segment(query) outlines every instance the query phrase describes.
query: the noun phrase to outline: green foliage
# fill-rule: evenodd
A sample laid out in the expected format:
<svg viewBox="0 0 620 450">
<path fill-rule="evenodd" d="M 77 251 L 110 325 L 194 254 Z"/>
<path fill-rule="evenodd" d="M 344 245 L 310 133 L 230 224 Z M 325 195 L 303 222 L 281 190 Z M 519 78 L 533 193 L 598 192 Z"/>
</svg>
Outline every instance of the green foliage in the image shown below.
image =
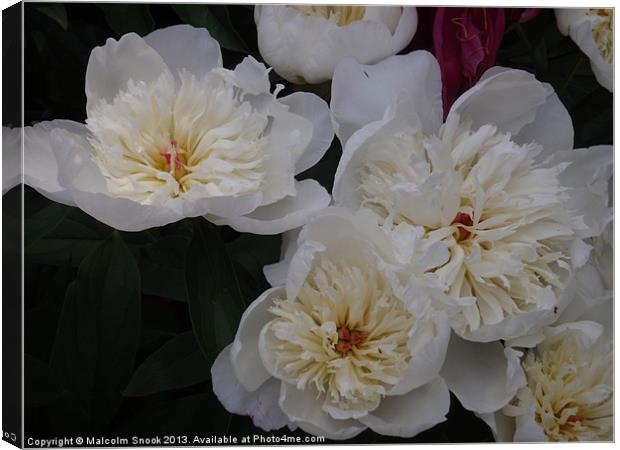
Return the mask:
<svg viewBox="0 0 620 450">
<path fill-rule="evenodd" d="M 73 395 L 91 430 L 97 430 L 109 423 L 122 401 L 120 393 L 132 374 L 139 338 L 140 308 L 140 275 L 132 254 L 116 233 L 101 244 L 81 262 L 77 277 L 68 287 L 50 360 L 51 369 L 66 391 Z"/>
<path fill-rule="evenodd" d="M 123 392 L 123 396 L 144 396 L 163 391 L 182 388 L 206 381 L 210 378 L 210 366 L 201 351 L 192 332 L 188 331 L 171 339 L 154 352 L 136 369 L 127 387 Z"/>
</svg>

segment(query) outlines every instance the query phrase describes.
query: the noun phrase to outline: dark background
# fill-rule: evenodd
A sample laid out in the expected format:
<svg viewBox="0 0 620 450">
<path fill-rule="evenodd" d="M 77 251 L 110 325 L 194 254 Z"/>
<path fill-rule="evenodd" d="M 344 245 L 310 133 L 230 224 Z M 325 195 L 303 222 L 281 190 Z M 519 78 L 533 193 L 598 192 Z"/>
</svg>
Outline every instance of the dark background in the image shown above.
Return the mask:
<svg viewBox="0 0 620 450">
<path fill-rule="evenodd" d="M 85 436 L 242 435 L 260 433 L 248 417 L 230 415 L 212 394 L 209 370 L 214 357 L 234 336 L 241 311 L 267 287 L 261 266 L 279 260 L 280 237 L 240 234 L 227 227 L 215 227 L 200 219 L 187 219 L 172 225 L 136 233 L 117 232 L 79 210 L 50 202 L 29 188 L 25 188 L 25 371 L 25 437 Z M 206 27 L 221 44 L 225 67 L 233 68 L 248 53 L 259 59 L 252 6 L 25 3 L 25 125 L 58 118 L 85 121 L 84 78 L 91 49 L 132 30 L 143 36 L 155 29 L 181 23 Z M 510 25 L 498 54 L 498 65 L 522 68 L 551 83 L 574 119 L 576 147 L 612 143 L 612 95 L 598 84 L 591 73 L 589 61 L 569 38 L 559 35 L 552 10 L 546 10 L 529 23 Z M 493 441 L 489 428 L 453 398 L 448 420 L 412 439 L 402 440 L 365 431 L 350 443 Z M 341 150 L 336 140 L 322 161 L 299 178 L 313 177 L 330 190 Z M 310 90 L 328 99 L 329 84 L 296 88 Z M 19 201 L 19 189 L 13 189 L 3 200 Z M 292 89 L 272 71 L 272 81 L 286 84 L 284 95 Z"/>
</svg>

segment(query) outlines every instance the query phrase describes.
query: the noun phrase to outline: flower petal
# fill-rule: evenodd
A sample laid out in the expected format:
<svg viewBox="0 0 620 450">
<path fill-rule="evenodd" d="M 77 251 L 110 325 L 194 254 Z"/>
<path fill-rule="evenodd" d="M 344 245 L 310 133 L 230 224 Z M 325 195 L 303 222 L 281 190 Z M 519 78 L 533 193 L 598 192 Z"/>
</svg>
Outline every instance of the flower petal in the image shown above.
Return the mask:
<svg viewBox="0 0 620 450">
<path fill-rule="evenodd" d="M 456 396 L 465 408 L 478 413 L 489 413 L 497 411 L 509 402 L 520 388 L 526 384 L 525 376 L 520 367 L 519 353 L 511 349 L 504 350 L 500 342 L 493 342 L 484 344 L 467 341 L 453 334 L 450 342 L 445 362 L 441 374 L 450 389 Z"/>
<path fill-rule="evenodd" d="M 568 209 L 581 216 L 589 229 L 579 235 L 583 238 L 600 235 L 613 218 L 612 209 L 609 205 L 610 201 L 609 182 L 613 173 L 613 145 L 602 145 L 588 148 L 554 153 L 553 163 L 557 164 L 569 161 L 570 165 L 559 175 L 559 180 L 562 185 L 571 189 L 568 204 Z"/>
<path fill-rule="evenodd" d="M 401 381 L 389 391 L 387 395 L 394 396 L 401 395 L 430 382 L 437 378 L 443 365 L 445 359 L 451 332 L 450 327 L 446 313 L 442 311 L 432 311 L 430 320 L 422 319 L 410 340 L 411 361 Z"/>
<path fill-rule="evenodd" d="M 588 9 L 586 8 L 556 8 L 554 11 L 555 13 L 557 25 L 560 32 L 565 36 L 569 34 L 570 26 L 578 20 L 586 16 Z"/>
<path fill-rule="evenodd" d="M 496 125 L 499 131 L 516 135 L 526 125 L 535 120 L 537 111 L 545 102 L 549 94 L 548 89 L 531 74 L 525 71 L 513 69 L 505 70 L 501 68 L 494 68 L 491 76 L 483 76 L 478 83 L 459 97 L 454 103 L 445 122 L 450 121 L 449 116 L 457 113 L 462 120 L 471 120 L 473 130 L 487 124 Z M 504 105 L 510 105 L 509 109 Z"/>
<path fill-rule="evenodd" d="M 325 189 L 315 180 L 310 179 L 296 182 L 296 194 L 284 198 L 275 203 L 266 206 L 262 206 L 247 215 L 233 218 L 219 218 L 208 215 L 207 219 L 219 225 L 225 224 L 241 232 L 250 232 L 256 234 L 278 234 L 304 225 L 307 221 L 321 210 L 329 205 L 331 198 Z"/>
<path fill-rule="evenodd" d="M 553 90 L 551 86 L 545 83 L 544 85 L 550 94 L 543 105 L 536 111 L 536 115 L 534 121 L 524 126 L 512 140 L 520 144 L 528 144 L 534 142 L 543 146 L 543 151 L 539 157 L 541 159 L 551 155 L 555 152 L 565 150 L 569 150 L 573 148 L 574 140 L 574 131 L 571 118 L 567 110 Z"/>
<path fill-rule="evenodd" d="M 435 380 L 404 395 L 389 396 L 383 399 L 379 407 L 366 416 L 359 420 L 376 432 L 384 435 L 404 437 L 412 437 L 446 420 L 450 405 L 450 396 L 445 381 L 438 376 Z"/>
<path fill-rule="evenodd" d="M 189 25 L 177 25 L 156 30 L 144 37 L 144 41 L 158 53 L 171 71 L 176 75 L 180 70 L 185 69 L 199 78 L 203 76 L 211 70 L 222 66 L 222 60 L 220 47 L 217 41 L 213 39 L 205 28 L 196 28 Z"/>
<path fill-rule="evenodd" d="M 323 156 L 330 146 L 334 137 L 334 133 L 331 122 L 329 111 L 329 107 L 325 101 L 316 95 L 305 92 L 296 92 L 286 97 L 280 98 L 280 102 L 288 106 L 291 113 L 296 114 L 309 120 L 313 125 L 312 139 L 296 163 L 295 173 L 298 174 L 314 166 Z"/>
<path fill-rule="evenodd" d="M 230 350 L 230 357 L 235 374 L 240 384 L 248 391 L 253 391 L 259 388 L 270 376 L 262 363 L 259 352 L 258 342 L 260 333 L 264 325 L 274 317 L 268 310 L 273 304 L 274 298 L 284 298 L 285 293 L 283 288 L 273 288 L 266 291 L 254 301 L 250 305 L 242 315 L 235 338 Z"/>
<path fill-rule="evenodd" d="M 278 405 L 280 382 L 275 379 L 271 379 L 264 383 L 259 390 L 247 392 L 237 379 L 230 361 L 230 344 L 217 357 L 211 369 L 213 390 L 221 403 L 231 413 L 242 415 L 248 415 L 252 418 L 254 425 L 268 431 L 279 429 L 289 424 L 289 421 Z"/>
<path fill-rule="evenodd" d="M 387 108 L 398 100 L 412 103 L 419 117 L 424 132 L 430 134 L 437 131 L 442 122 L 441 80 L 439 67 L 436 60 L 430 53 L 423 51 L 416 51 L 409 54 L 393 56 L 375 65 L 363 65 L 350 58 L 340 62 L 336 68 L 332 84 L 331 113 L 335 131 L 343 145 L 355 131 L 372 122 L 382 119 Z M 361 91 L 365 95 L 358 95 Z"/>
<path fill-rule="evenodd" d="M 279 286 L 284 286 L 286 282 L 288 270 L 293 256 L 297 250 L 297 240 L 301 228 L 286 231 L 282 236 L 281 252 L 280 261 L 263 267 L 263 272 L 270 285 L 274 287 Z"/>
<path fill-rule="evenodd" d="M 88 144 L 86 140 L 87 130 L 84 124 L 66 120 L 56 120 L 47 122 L 41 122 L 33 126 L 24 128 L 24 182 L 39 192 L 54 201 L 71 206 L 76 206 L 69 190 L 59 181 L 59 174 L 65 170 L 59 170 L 59 165 L 57 161 L 57 149 L 65 146 L 70 147 L 77 146 L 78 151 L 88 154 Z M 56 138 L 61 133 L 64 139 Z"/>
<path fill-rule="evenodd" d="M 590 60 L 592 70 L 598 82 L 609 91 L 613 93 L 613 64 L 609 62 L 605 61 L 593 37 L 591 18 L 585 17 L 571 25 L 569 33 L 574 42 L 576 43 L 583 53 L 587 55 Z"/>
<path fill-rule="evenodd" d="M 515 420 L 513 417 L 509 417 L 505 415 L 500 411 L 493 413 L 476 413 L 475 415 L 484 421 L 488 425 L 492 432 L 496 442 L 512 442 L 515 431 Z"/>
<path fill-rule="evenodd" d="M 355 420 L 338 420 L 334 419 L 321 408 L 321 403 L 317 398 L 317 394 L 311 389 L 300 390 L 289 384 L 282 382 L 280 394 L 279 404 L 281 408 L 291 421 L 308 433 L 319 436 L 324 436 L 329 439 L 340 440 L 352 438 L 363 431 L 365 427 Z"/>
<path fill-rule="evenodd" d="M 138 82 L 153 82 L 161 75 L 169 71 L 162 57 L 140 37 L 134 33 L 129 33 L 124 35 L 117 41 L 109 37 L 105 44 L 92 50 L 88 63 L 86 73 L 85 88 L 87 100 L 87 114 L 101 101 L 111 102 L 121 90 L 126 89 L 129 81 Z"/>
</svg>

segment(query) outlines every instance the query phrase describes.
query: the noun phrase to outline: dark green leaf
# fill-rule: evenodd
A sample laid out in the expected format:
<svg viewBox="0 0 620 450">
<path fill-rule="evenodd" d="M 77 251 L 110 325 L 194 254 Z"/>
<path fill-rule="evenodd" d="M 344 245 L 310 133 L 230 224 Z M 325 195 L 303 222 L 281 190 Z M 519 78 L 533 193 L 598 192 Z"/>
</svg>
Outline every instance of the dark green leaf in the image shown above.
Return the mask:
<svg viewBox="0 0 620 450">
<path fill-rule="evenodd" d="M 28 246 L 38 239 L 53 231 L 65 218 L 70 213 L 72 208 L 61 204 L 52 202 L 47 206 L 33 214 L 25 218 L 24 229 L 24 233 L 26 241 L 24 245 Z"/>
<path fill-rule="evenodd" d="M 194 332 L 198 342 L 205 355 L 211 363 L 220 351 L 233 340 L 245 303 L 233 265 L 219 234 L 219 229 L 210 225 L 205 220 L 196 220 L 194 236 L 187 251 L 186 278 L 190 315 Z"/>
<path fill-rule="evenodd" d="M 154 27 L 154 21 L 148 9 L 148 5 L 132 4 L 105 4 L 99 6 L 103 11 L 110 28 L 120 35 L 133 32 L 143 36 L 152 31 Z"/>
<path fill-rule="evenodd" d="M 203 27 L 207 29 L 212 37 L 217 40 L 222 47 L 231 50 L 248 54 L 249 50 L 232 25 L 230 19 L 226 6 L 204 5 L 175 4 L 173 8 L 181 20 L 196 27 Z"/>
<path fill-rule="evenodd" d="M 59 268 L 51 267 L 47 268 L 55 270 L 49 281 L 39 288 L 38 303 L 36 307 L 29 309 L 25 311 L 25 321 L 29 326 L 36 330 L 36 333 L 26 333 L 24 337 L 25 341 L 26 352 L 47 361 L 53 345 L 56 332 L 58 319 L 62 310 L 66 289 L 75 277 L 74 270 L 68 262 Z"/>
<path fill-rule="evenodd" d="M 142 277 L 142 287 L 143 293 L 180 301 L 187 301 L 187 295 L 184 270 L 187 250 L 189 243 L 189 238 L 184 236 L 167 236 L 157 242 L 141 248 L 140 269 Z"/>
<path fill-rule="evenodd" d="M 122 399 L 120 392 L 126 385 L 133 371 L 134 360 L 139 340 L 140 326 L 140 278 L 137 266 L 128 248 L 115 233 L 85 258 L 79 268 L 77 278 L 68 288 L 51 359 L 51 366 L 58 379 L 62 381 L 64 388 L 75 395 L 93 430 L 99 429 L 107 424 L 120 405 Z"/>
<path fill-rule="evenodd" d="M 44 14 L 50 18 L 55 21 L 61 26 L 63 30 L 67 31 L 68 24 L 66 11 L 64 5 L 60 3 L 48 3 L 37 5 L 37 10 Z"/>
<path fill-rule="evenodd" d="M 28 244 L 25 249 L 25 255 L 29 262 L 54 265 L 63 265 L 68 259 L 75 266 L 79 265 L 83 258 L 87 255 L 110 235 L 112 228 L 105 226 L 77 208 L 69 208 L 68 214 L 53 228 L 33 242 L 27 239 Z"/>
<path fill-rule="evenodd" d="M 226 245 L 232 259 L 238 262 L 253 276 L 256 281 L 260 281 L 264 280 L 262 270 L 265 265 L 271 264 L 279 261 L 281 244 L 281 237 L 278 235 L 263 235 L 243 234 Z"/>
<path fill-rule="evenodd" d="M 129 384 L 122 394 L 126 396 L 144 396 L 159 392 L 186 387 L 209 380 L 210 374 L 210 367 L 199 347 L 192 331 L 188 331 L 171 339 L 146 359 L 135 372 Z"/>
</svg>

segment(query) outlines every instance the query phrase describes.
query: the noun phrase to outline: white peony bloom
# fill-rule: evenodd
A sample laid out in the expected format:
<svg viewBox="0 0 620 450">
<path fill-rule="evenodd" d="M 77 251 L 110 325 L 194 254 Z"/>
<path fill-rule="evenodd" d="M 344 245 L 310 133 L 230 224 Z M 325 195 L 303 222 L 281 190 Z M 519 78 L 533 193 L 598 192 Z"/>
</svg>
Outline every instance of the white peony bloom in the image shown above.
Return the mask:
<svg viewBox="0 0 620 450">
<path fill-rule="evenodd" d="M 555 13 L 558 27 L 561 33 L 570 36 L 580 49 L 590 60 L 593 72 L 598 82 L 609 91 L 613 92 L 613 9 L 589 8 L 591 9 L 571 8 L 569 9 L 555 9 Z"/>
<path fill-rule="evenodd" d="M 362 208 L 372 211 L 379 221 L 424 227 L 427 239 L 444 242 L 450 248 L 450 262 L 433 271 L 446 286 L 451 297 L 463 300 L 462 312 L 451 322 L 456 333 L 468 340 L 486 342 L 518 337 L 553 321 L 573 294 L 575 269 L 586 263 L 590 247 L 581 240 L 601 233 L 612 217 L 607 202 L 607 180 L 611 172 L 613 147 L 607 145 L 573 151 L 573 128 L 569 116 L 550 86 L 539 82 L 525 71 L 500 68 L 489 69 L 476 85 L 457 99 L 442 125 L 441 82 L 438 64 L 432 55 L 422 51 L 389 58 L 373 67 L 345 59 L 336 69 L 332 87 L 332 118 L 337 135 L 343 143 L 343 153 L 335 178 L 333 194 L 336 205 L 356 210 Z"/>
<path fill-rule="evenodd" d="M 611 333 L 594 321 L 579 321 L 546 328 L 544 339 L 535 348 L 526 350 L 521 364 L 527 377 L 527 385 L 518 392 L 514 400 L 500 411 L 505 417 L 514 417 L 514 434 L 507 436 L 509 440 L 534 442 L 539 441 L 611 441 L 613 437 L 613 357 Z"/>
<path fill-rule="evenodd" d="M 445 383 L 439 375 L 450 336 L 450 327 L 446 312 L 432 307 L 433 302 L 443 297 L 433 275 L 424 273 L 428 266 L 445 262 L 447 251 L 443 245 L 430 244 L 421 238 L 421 230 L 405 225 L 390 229 L 380 228 L 372 216 L 365 212 L 354 214 L 338 209 L 328 209 L 301 230 L 294 253 L 289 260 L 285 285 L 270 289 L 252 303 L 243 315 L 234 342 L 222 351 L 212 367 L 213 390 L 227 410 L 236 414 L 251 415 L 256 425 L 268 431 L 287 425 L 298 426 L 309 433 L 333 439 L 349 439 L 368 427 L 381 434 L 410 437 L 444 420 L 449 408 L 449 394 Z M 402 270 L 403 252 L 414 253 L 419 267 Z M 393 243 L 398 240 L 400 249 Z"/>
<path fill-rule="evenodd" d="M 399 52 L 409 44 L 413 37 L 417 28 L 417 13 L 414 7 L 376 6 L 288 5 L 255 5 L 255 20 L 257 27 L 259 50 L 264 59 L 281 76 L 294 83 L 318 83 L 331 79 L 337 63 L 343 58 L 352 57 L 361 63 L 374 63 Z"/>
<path fill-rule="evenodd" d="M 45 194 L 52 184 L 57 195 L 49 195 L 54 200 L 77 206 L 106 224 L 125 231 L 136 231 L 169 223 L 187 217 L 203 216 L 217 224 L 227 224 L 238 230 L 264 234 L 274 234 L 300 226 L 312 215 L 329 204 L 330 196 L 315 180 L 295 181 L 295 175 L 317 163 L 329 146 L 333 136 L 326 102 L 311 93 L 297 93 L 277 99 L 278 88 L 271 94 L 267 68 L 252 58 L 246 58 L 233 70 L 223 69 L 219 45 L 205 30 L 182 25 L 158 30 L 142 38 L 131 32 L 117 40 L 111 39 L 91 52 L 86 74 L 87 120 L 85 125 L 67 121 L 45 123 L 26 130 L 25 149 L 25 175 L 35 180 L 31 185 Z"/>
</svg>

